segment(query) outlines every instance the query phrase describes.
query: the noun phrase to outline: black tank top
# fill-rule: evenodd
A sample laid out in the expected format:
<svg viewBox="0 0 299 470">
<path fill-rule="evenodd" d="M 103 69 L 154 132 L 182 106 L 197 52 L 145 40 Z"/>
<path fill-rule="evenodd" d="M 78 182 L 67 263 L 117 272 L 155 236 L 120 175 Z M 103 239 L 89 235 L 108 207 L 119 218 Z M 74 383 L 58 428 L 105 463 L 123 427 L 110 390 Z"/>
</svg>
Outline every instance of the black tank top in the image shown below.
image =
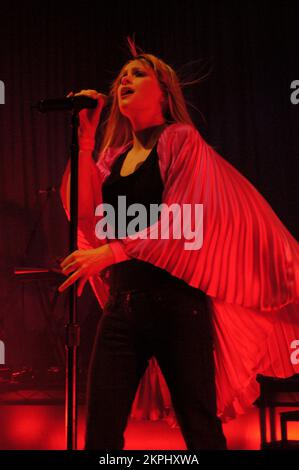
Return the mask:
<svg viewBox="0 0 299 470">
<path fill-rule="evenodd" d="M 118 236 L 117 227 L 118 196 L 126 196 L 126 207 L 135 203 L 143 204 L 149 216 L 150 204 L 161 204 L 164 186 L 160 173 L 159 162 L 156 144 L 144 162 L 143 161 L 134 172 L 126 176 L 121 176 L 120 172 L 122 165 L 129 150 L 120 155 L 112 165 L 111 172 L 102 185 L 102 194 L 103 202 L 111 204 L 113 207 L 116 215 L 115 238 Z M 150 286 L 160 285 L 169 282 L 173 277 L 166 271 L 157 267 L 152 264 L 134 258 L 129 260 L 112 265 L 101 272 L 101 276 L 109 285 L 111 291 L 146 288 Z M 127 222 L 136 217 L 136 215 L 126 218 Z M 149 217 L 145 225 L 149 226 L 150 222 Z M 139 226 L 137 230 L 143 230 L 144 226 Z"/>
<path fill-rule="evenodd" d="M 126 196 L 126 209 L 130 205 L 137 203 L 142 204 L 145 208 L 148 216 L 150 212 L 150 204 L 161 204 L 164 186 L 161 178 L 158 159 L 157 149 L 157 143 L 144 162 L 141 163 L 134 172 L 126 176 L 121 176 L 120 173 L 123 163 L 129 150 L 119 156 L 114 163 L 111 169 L 111 173 L 105 181 L 102 187 L 103 202 L 111 204 L 113 206 L 116 216 L 119 202 L 118 196 Z M 118 216 L 115 219 L 115 238 L 118 238 Z M 144 225 L 138 226 L 137 231 L 141 230 L 148 226 L 150 222 L 148 218 Z M 127 224 L 137 216 L 136 215 L 126 217 Z M 122 203 L 120 203 L 120 208 L 124 210 Z M 124 233 L 125 237 L 131 233 Z"/>
</svg>

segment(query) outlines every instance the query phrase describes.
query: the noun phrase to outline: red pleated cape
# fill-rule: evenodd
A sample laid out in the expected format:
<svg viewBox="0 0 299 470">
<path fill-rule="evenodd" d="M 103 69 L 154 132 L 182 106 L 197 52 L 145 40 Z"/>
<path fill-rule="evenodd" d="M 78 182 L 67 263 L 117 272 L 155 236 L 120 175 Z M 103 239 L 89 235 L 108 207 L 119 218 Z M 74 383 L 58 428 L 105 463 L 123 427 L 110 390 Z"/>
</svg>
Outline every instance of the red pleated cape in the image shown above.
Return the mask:
<svg viewBox="0 0 299 470">
<path fill-rule="evenodd" d="M 209 145 L 205 141 L 193 126 L 177 123 L 169 126 L 160 134 L 157 149 L 161 174 L 164 183 L 163 202 L 169 206 L 173 204 L 203 204 L 203 243 L 201 248 L 196 250 L 186 250 L 185 239 L 153 239 L 150 234 L 158 229 L 161 220 L 143 231 L 147 238 L 128 238 L 111 242 L 127 256 L 145 261 L 165 270 L 208 295 L 213 318 L 214 332 L 218 414 L 224 422 L 243 412 L 258 397 L 259 389 L 256 379 L 256 373 L 280 377 L 287 377 L 299 372 L 299 365 L 292 363 L 292 342 L 299 338 L 299 254 L 298 243 L 285 227 L 267 202 L 248 180 Z M 103 152 L 92 169 L 94 205 L 101 204 L 101 187 L 115 159 L 132 144 L 119 148 L 110 148 Z M 95 234 L 95 227 L 100 218 L 91 214 L 89 219 L 81 220 L 79 224 L 79 248 L 84 249 L 98 246 L 107 242 L 98 240 Z M 140 394 L 142 390 L 148 388 L 147 394 L 154 392 L 156 397 L 160 386 L 164 404 L 168 406 L 168 399 L 163 380 L 153 378 L 153 374 L 160 373 L 154 360 L 146 378 L 156 385 L 152 389 L 141 384 L 134 408 L 137 416 L 142 407 Z M 89 280 L 102 307 L 107 299 L 107 288 L 98 275 Z M 63 203 L 66 196 L 65 184 L 63 180 L 61 190 Z M 168 232 L 172 235 L 172 219 Z"/>
</svg>

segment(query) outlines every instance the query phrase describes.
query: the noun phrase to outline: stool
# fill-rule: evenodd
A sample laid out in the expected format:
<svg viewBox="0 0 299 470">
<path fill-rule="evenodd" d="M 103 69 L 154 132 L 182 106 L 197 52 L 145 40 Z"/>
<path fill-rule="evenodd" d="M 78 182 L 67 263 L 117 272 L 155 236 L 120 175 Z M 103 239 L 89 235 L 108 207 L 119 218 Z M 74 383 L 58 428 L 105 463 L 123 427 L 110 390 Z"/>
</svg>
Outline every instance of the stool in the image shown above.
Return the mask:
<svg viewBox="0 0 299 470">
<path fill-rule="evenodd" d="M 260 421 L 261 449 L 299 448 L 299 441 L 287 441 L 286 425 L 288 421 L 298 421 L 299 411 L 299 374 L 296 374 L 291 377 L 284 379 L 259 375 L 257 376 L 257 380 L 260 385 L 260 395 L 258 399 L 255 403 L 259 408 Z M 291 407 L 298 408 L 298 410 L 289 412 L 282 412 L 280 422 L 282 439 L 277 441 L 276 418 L 276 407 Z M 267 439 L 268 424 L 269 422 L 270 438 L 269 442 Z"/>
</svg>

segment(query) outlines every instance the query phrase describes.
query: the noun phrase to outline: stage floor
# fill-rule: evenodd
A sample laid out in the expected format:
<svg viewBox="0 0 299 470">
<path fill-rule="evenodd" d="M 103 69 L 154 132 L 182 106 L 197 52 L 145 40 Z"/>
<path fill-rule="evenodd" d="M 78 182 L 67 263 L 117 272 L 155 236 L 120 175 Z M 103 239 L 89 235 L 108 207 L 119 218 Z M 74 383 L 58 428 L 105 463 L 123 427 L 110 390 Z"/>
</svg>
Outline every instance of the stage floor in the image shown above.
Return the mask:
<svg viewBox="0 0 299 470">
<path fill-rule="evenodd" d="M 59 450 L 64 449 L 64 405 L 31 405 L 1 404 L 0 409 L 1 422 L 0 429 L 0 450 Z M 152 450 L 156 449 L 165 450 L 182 450 L 186 448 L 179 427 L 172 427 L 164 421 L 140 421 L 130 420 L 125 435 L 125 449 L 132 450 Z M 258 413 L 255 408 L 248 413 L 231 422 L 224 424 L 224 429 L 230 449 L 259 449 L 259 428 Z M 84 406 L 79 406 L 78 429 L 78 444 L 79 450 L 83 448 L 85 413 Z M 290 437 L 294 438 L 294 434 L 290 428 Z M 298 439 L 299 431 L 296 432 Z"/>
</svg>

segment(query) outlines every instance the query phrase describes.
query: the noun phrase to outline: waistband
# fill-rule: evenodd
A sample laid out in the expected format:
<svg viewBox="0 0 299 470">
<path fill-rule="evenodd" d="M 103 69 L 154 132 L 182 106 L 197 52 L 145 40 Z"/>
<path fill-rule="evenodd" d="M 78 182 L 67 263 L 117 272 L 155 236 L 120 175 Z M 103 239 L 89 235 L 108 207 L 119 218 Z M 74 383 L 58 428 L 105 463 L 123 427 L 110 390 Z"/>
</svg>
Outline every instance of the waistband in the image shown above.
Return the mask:
<svg viewBox="0 0 299 470">
<path fill-rule="evenodd" d="M 157 267 L 152 264 L 137 259 L 133 259 L 112 265 L 102 271 L 101 276 L 103 280 L 109 287 L 110 294 L 120 294 L 121 292 L 154 290 L 162 288 L 163 289 L 187 290 L 190 295 L 194 294 L 196 297 L 200 292 L 205 297 L 205 293 L 194 287 L 192 287 L 182 280 L 173 276 L 165 270 Z"/>
</svg>

